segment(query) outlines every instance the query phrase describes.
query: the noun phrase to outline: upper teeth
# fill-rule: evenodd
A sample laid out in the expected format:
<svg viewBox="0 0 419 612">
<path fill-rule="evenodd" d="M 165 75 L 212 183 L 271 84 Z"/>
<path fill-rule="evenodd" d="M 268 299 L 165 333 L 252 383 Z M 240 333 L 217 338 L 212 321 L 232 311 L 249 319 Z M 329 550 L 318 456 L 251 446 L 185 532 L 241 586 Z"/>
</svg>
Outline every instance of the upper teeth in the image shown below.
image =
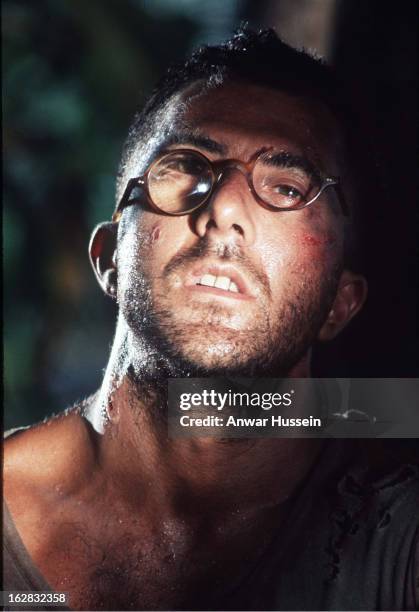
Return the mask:
<svg viewBox="0 0 419 612">
<path fill-rule="evenodd" d="M 214 287 L 229 291 L 235 292 L 239 292 L 238 286 L 227 276 L 217 276 L 210 274 L 205 274 L 199 279 L 198 284 L 207 286 Z"/>
</svg>

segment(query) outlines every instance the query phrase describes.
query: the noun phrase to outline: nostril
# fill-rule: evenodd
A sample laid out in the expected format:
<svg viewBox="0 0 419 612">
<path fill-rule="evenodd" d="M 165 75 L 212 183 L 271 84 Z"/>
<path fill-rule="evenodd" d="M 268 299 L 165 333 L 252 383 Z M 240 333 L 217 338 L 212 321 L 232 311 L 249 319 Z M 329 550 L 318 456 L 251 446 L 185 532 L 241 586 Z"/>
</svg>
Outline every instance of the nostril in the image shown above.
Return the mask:
<svg viewBox="0 0 419 612">
<path fill-rule="evenodd" d="M 244 232 L 241 226 L 237 224 L 233 224 L 232 226 L 234 230 L 235 230 L 242 236 L 244 236 Z"/>
<path fill-rule="evenodd" d="M 217 227 L 214 219 L 209 219 L 206 225 L 206 228 L 207 230 L 210 229 Z"/>
</svg>

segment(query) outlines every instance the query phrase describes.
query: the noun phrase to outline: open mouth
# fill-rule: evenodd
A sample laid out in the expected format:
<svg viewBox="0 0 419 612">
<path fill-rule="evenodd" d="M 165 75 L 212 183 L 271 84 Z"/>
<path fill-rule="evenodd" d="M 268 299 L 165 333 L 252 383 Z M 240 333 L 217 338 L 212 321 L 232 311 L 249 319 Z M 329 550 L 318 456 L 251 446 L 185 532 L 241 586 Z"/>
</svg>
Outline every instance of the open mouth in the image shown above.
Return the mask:
<svg viewBox="0 0 419 612">
<path fill-rule="evenodd" d="M 208 264 L 199 268 L 193 270 L 188 276 L 185 285 L 190 289 L 224 297 L 230 297 L 238 299 L 251 299 L 252 297 L 245 279 L 238 270 L 231 266 L 209 265 Z"/>
<path fill-rule="evenodd" d="M 219 275 L 215 275 L 207 273 L 203 275 L 199 281 L 195 284 L 202 286 L 213 287 L 227 291 L 230 291 L 234 293 L 240 293 L 239 289 L 236 283 L 227 276 Z"/>
</svg>

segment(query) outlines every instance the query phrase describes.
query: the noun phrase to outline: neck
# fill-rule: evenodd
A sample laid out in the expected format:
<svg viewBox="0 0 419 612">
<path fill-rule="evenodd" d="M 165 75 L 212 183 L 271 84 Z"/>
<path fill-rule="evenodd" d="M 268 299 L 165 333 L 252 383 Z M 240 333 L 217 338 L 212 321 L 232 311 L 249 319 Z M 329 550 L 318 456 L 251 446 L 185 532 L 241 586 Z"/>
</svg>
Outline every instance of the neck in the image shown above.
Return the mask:
<svg viewBox="0 0 419 612">
<path fill-rule="evenodd" d="M 131 504 L 154 507 L 161 513 L 172 513 L 196 508 L 197 502 L 209 512 L 261 509 L 279 505 L 289 498 L 312 464 L 320 449 L 320 441 L 311 439 L 238 439 L 226 441 L 212 438 L 174 439 L 168 438 L 165 415 L 167 399 L 159 386 L 135 380 L 128 374 L 133 361 L 120 356 L 128 355 L 123 346 L 114 346 L 101 390 L 85 415 L 98 433 L 100 464 L 106 474 L 114 474 L 120 496 L 128 497 Z M 310 373 L 310 357 L 308 353 L 289 373 L 289 377 L 308 377 Z"/>
</svg>

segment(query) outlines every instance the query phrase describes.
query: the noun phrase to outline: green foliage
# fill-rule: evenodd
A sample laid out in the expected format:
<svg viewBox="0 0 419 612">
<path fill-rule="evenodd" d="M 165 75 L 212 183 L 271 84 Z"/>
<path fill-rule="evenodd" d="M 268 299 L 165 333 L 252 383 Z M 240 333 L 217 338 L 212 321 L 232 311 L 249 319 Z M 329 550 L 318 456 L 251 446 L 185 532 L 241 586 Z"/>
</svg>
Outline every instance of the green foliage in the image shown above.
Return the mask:
<svg viewBox="0 0 419 612">
<path fill-rule="evenodd" d="M 108 303 L 95 285 L 87 257 L 89 234 L 96 223 L 110 218 L 114 205 L 114 184 L 119 155 L 132 116 L 168 63 L 183 56 L 196 32 L 198 25 L 176 13 L 158 18 L 142 10 L 141 3 L 117 0 L 42 0 L 32 1 L 4 0 L 3 5 L 3 36 L 4 200 L 5 340 L 5 427 L 33 422 L 94 390 L 99 383 L 113 333 L 114 307 Z"/>
</svg>

